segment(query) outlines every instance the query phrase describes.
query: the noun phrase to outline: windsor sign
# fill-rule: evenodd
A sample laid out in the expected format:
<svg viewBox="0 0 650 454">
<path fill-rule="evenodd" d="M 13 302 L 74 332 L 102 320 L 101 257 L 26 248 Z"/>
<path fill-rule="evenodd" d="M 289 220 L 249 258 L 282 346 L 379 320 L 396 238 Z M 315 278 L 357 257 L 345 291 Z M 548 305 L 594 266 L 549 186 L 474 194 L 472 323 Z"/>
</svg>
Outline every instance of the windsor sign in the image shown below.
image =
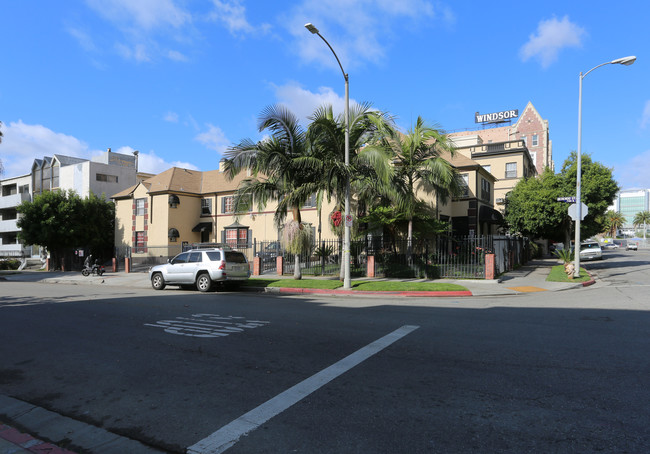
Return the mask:
<svg viewBox="0 0 650 454">
<path fill-rule="evenodd" d="M 518 116 L 518 110 L 516 109 L 514 110 L 510 110 L 493 113 L 485 114 L 479 114 L 479 112 L 475 112 L 475 123 L 496 123 L 503 122 L 509 120 Z"/>
</svg>

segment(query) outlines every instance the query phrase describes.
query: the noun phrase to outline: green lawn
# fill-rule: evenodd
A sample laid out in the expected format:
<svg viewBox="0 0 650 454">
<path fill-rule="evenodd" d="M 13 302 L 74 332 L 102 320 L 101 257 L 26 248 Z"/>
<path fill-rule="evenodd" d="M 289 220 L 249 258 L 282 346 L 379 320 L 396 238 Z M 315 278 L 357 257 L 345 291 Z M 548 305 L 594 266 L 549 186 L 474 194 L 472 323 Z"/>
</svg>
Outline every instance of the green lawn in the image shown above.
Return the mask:
<svg viewBox="0 0 650 454">
<path fill-rule="evenodd" d="M 589 281 L 591 278 L 584 268 L 580 267 L 580 277 L 576 278 L 570 279 L 566 273 L 563 265 L 557 265 L 552 267 L 552 269 L 547 278 L 546 281 L 553 282 L 576 282 L 580 283 Z"/>
<path fill-rule="evenodd" d="M 467 291 L 468 289 L 462 286 L 455 284 L 432 282 L 412 282 L 390 281 L 355 280 L 351 282 L 352 290 L 369 291 Z M 265 279 L 251 278 L 243 285 L 257 287 L 296 288 L 331 289 L 337 289 L 342 287 L 343 283 L 337 279 L 303 279 L 299 280 L 289 279 Z"/>
</svg>

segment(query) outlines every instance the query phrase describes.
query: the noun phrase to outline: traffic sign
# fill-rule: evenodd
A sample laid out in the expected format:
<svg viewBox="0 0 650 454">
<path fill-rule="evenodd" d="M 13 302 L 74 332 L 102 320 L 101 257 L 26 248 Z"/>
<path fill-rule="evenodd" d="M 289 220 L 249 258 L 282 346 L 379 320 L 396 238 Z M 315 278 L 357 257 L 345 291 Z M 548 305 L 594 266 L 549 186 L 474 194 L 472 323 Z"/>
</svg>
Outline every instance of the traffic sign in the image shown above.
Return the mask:
<svg viewBox="0 0 650 454">
<path fill-rule="evenodd" d="M 574 196 L 570 197 L 558 197 L 556 200 L 559 202 L 564 202 L 575 203 L 576 201 L 576 197 Z"/>
<path fill-rule="evenodd" d="M 351 215 L 346 215 L 345 218 L 345 226 L 348 227 L 352 227 L 353 223 L 353 216 Z"/>
<path fill-rule="evenodd" d="M 568 207 L 568 213 L 572 220 L 576 221 L 577 215 L 577 205 L 574 203 Z M 581 207 L 581 216 L 580 220 L 584 220 L 588 212 L 588 206 L 582 202 Z"/>
</svg>

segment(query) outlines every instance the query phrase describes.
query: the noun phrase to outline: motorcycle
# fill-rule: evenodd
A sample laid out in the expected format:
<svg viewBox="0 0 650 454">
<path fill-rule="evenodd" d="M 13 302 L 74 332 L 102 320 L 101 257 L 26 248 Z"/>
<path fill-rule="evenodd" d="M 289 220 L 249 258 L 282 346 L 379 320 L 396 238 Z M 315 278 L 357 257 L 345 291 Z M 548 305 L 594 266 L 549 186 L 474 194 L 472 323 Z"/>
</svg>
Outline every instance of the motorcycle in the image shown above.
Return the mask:
<svg viewBox="0 0 650 454">
<path fill-rule="evenodd" d="M 88 276 L 91 274 L 95 275 L 102 276 L 105 271 L 105 266 L 101 265 L 96 261 L 95 262 L 92 266 L 88 264 L 84 264 L 84 266 L 81 272 L 83 276 Z"/>
</svg>

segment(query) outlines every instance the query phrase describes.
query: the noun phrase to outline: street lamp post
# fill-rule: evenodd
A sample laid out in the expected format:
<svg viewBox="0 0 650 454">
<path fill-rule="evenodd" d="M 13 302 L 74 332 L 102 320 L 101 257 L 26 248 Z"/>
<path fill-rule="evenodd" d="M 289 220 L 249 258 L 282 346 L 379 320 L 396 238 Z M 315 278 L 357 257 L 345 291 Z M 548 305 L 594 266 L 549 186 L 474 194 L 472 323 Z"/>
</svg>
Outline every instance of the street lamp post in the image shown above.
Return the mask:
<svg viewBox="0 0 650 454">
<path fill-rule="evenodd" d="M 598 68 L 610 64 L 620 64 L 628 66 L 634 63 L 637 58 L 634 56 L 628 56 L 604 63 L 597 66 L 584 73 L 580 72 L 579 79 L 578 133 L 577 156 L 576 196 L 575 242 L 575 262 L 574 277 L 579 277 L 580 273 L 580 262 L 581 224 L 582 211 L 581 192 L 581 150 L 582 128 L 582 86 L 583 80 L 589 73 Z"/>
<path fill-rule="evenodd" d="M 338 63 L 345 79 L 345 112 L 344 116 L 345 128 L 345 166 L 348 173 L 346 177 L 345 202 L 344 234 L 343 251 L 344 282 L 343 289 L 351 289 L 350 270 L 350 227 L 348 223 L 350 212 L 350 187 L 349 164 L 349 76 L 344 70 L 340 61 L 334 50 L 327 40 L 320 34 L 318 29 L 312 23 L 308 23 L 304 25 L 312 34 L 316 34 L 325 42 L 332 52 Z"/>
</svg>

